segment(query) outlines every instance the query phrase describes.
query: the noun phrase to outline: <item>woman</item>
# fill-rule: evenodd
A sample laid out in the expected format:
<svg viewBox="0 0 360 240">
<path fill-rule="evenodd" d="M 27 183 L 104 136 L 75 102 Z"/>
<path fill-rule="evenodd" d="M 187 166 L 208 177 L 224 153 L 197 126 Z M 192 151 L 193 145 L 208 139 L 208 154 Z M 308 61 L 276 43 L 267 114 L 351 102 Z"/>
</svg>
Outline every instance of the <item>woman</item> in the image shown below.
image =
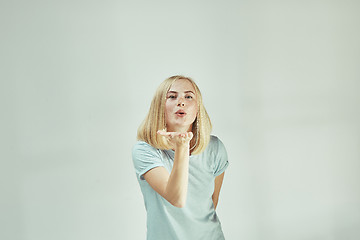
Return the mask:
<svg viewBox="0 0 360 240">
<path fill-rule="evenodd" d="M 182 76 L 172 76 L 164 81 L 158 88 L 152 101 L 148 115 L 138 129 L 138 140 L 133 148 L 132 155 L 137 177 L 142 191 L 147 212 L 147 240 L 170 240 L 174 239 L 187 240 L 196 240 L 200 239 L 213 240 L 219 240 L 224 238 L 220 222 L 215 212 L 224 176 L 224 172 L 228 165 L 227 154 L 223 143 L 216 137 L 210 135 L 212 126 L 208 115 L 202 102 L 202 98 L 199 88 L 192 79 Z"/>
</svg>

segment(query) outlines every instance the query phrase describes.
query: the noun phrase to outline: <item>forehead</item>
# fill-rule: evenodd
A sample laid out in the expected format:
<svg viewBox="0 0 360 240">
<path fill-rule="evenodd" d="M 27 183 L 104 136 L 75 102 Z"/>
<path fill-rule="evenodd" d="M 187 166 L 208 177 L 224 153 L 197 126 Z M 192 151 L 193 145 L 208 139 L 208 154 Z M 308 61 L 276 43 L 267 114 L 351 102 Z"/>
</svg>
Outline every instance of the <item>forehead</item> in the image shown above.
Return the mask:
<svg viewBox="0 0 360 240">
<path fill-rule="evenodd" d="M 189 80 L 185 79 L 179 79 L 175 81 L 174 81 L 169 90 L 170 91 L 182 92 L 189 91 L 193 91 L 191 92 L 195 93 L 195 89 L 193 85 Z"/>
</svg>

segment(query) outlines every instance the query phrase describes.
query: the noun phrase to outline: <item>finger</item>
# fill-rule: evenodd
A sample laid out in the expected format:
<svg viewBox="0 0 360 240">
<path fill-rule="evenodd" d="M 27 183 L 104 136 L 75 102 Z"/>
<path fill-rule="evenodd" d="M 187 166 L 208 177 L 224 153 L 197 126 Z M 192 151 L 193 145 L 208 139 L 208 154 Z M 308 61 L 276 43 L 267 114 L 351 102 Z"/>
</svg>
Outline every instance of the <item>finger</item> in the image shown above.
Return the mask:
<svg viewBox="0 0 360 240">
<path fill-rule="evenodd" d="M 163 130 L 159 130 L 158 129 L 157 134 L 164 135 L 166 132 Z"/>
<path fill-rule="evenodd" d="M 171 132 L 167 132 L 163 130 L 158 130 L 157 133 L 163 136 L 169 136 L 173 133 Z"/>
<path fill-rule="evenodd" d="M 158 133 L 158 134 L 165 137 L 172 138 L 179 136 L 180 136 L 181 133 L 175 132 L 167 132 L 163 130 L 160 130 L 156 132 Z"/>
</svg>

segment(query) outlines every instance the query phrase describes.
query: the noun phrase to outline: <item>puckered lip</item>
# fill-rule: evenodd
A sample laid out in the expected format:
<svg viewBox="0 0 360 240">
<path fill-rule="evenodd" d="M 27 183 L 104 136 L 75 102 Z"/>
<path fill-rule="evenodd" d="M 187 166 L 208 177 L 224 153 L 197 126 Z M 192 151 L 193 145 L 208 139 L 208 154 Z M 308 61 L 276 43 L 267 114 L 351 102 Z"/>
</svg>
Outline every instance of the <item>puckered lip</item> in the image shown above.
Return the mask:
<svg viewBox="0 0 360 240">
<path fill-rule="evenodd" d="M 186 114 L 186 112 L 185 111 L 180 109 L 180 111 L 179 109 L 176 113 L 175 111 L 175 114 Z"/>
</svg>

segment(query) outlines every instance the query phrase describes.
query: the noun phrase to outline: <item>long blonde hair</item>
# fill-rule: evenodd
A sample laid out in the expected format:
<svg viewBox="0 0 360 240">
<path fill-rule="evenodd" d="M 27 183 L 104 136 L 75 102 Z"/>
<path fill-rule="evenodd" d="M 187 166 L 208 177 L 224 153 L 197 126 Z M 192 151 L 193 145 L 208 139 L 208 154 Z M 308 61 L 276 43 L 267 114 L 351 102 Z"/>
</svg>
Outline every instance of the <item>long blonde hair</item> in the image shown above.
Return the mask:
<svg viewBox="0 0 360 240">
<path fill-rule="evenodd" d="M 144 141 L 156 148 L 164 150 L 171 148 L 166 139 L 158 134 L 157 131 L 166 128 L 165 115 L 165 107 L 166 95 L 173 83 L 179 79 L 184 79 L 190 81 L 194 87 L 198 106 L 197 116 L 192 125 L 192 131 L 194 136 L 190 143 L 190 149 L 192 149 L 192 154 L 200 154 L 206 147 L 210 140 L 210 135 L 212 128 L 211 121 L 203 104 L 201 92 L 195 82 L 191 78 L 180 75 L 176 75 L 168 78 L 162 82 L 156 91 L 151 103 L 149 111 L 146 117 L 138 129 L 137 136 L 137 140 Z"/>
</svg>

